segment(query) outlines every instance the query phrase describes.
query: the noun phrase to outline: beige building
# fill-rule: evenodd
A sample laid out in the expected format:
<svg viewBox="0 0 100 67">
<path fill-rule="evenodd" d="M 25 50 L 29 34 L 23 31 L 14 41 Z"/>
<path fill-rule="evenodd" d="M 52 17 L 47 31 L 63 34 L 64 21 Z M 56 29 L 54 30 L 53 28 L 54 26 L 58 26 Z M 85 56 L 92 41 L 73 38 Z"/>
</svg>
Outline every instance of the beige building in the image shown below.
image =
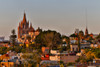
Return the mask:
<svg viewBox="0 0 100 67">
<path fill-rule="evenodd" d="M 96 43 L 98 44 L 91 44 L 90 47 L 93 48 L 100 48 L 100 43 Z"/>
<path fill-rule="evenodd" d="M 75 60 L 79 59 L 78 58 L 78 56 L 74 55 L 70 55 L 66 52 L 61 53 L 57 50 L 52 50 L 50 51 L 51 55 L 49 57 L 50 61 L 63 61 L 64 63 L 75 62 Z"/>
<path fill-rule="evenodd" d="M 60 60 L 60 55 L 53 55 L 55 56 L 51 56 L 48 58 L 52 61 L 60 61 L 61 59 Z"/>
<path fill-rule="evenodd" d="M 64 63 L 75 62 L 75 60 L 76 60 L 80 57 L 78 56 L 74 56 L 76 55 L 72 56 L 64 54 L 60 54 L 58 55 L 51 56 L 49 57 L 50 61 L 63 61 Z"/>
<path fill-rule="evenodd" d="M 73 51 L 78 51 L 78 45 L 74 44 L 71 44 L 70 46 L 70 50 Z"/>
</svg>

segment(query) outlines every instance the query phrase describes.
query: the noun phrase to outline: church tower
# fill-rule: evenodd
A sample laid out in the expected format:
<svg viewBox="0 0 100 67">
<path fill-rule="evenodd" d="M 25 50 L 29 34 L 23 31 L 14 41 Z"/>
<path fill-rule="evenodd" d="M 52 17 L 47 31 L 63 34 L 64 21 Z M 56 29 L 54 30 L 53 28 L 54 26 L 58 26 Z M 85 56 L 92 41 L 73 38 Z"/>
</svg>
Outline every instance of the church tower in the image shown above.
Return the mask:
<svg viewBox="0 0 100 67">
<path fill-rule="evenodd" d="M 88 35 L 88 32 L 87 25 L 88 27 L 87 23 L 88 25 L 87 13 L 87 9 L 85 10 L 86 16 L 86 26 L 85 35 Z"/>
<path fill-rule="evenodd" d="M 26 13 L 24 12 L 23 20 L 19 23 L 18 30 L 18 39 L 22 37 L 22 36 L 27 34 L 31 31 L 32 32 L 34 32 L 34 28 L 33 28 L 31 23 L 29 27 L 29 21 L 27 21 L 26 17 Z"/>
<path fill-rule="evenodd" d="M 18 31 L 18 41 L 24 43 L 28 43 L 31 41 L 32 43 L 38 34 L 39 36 L 39 33 L 43 30 L 39 28 L 35 30 L 32 25 L 32 22 L 31 24 L 28 20 L 27 22 L 26 15 L 26 13 L 24 12 L 23 18 L 21 22 L 19 22 Z M 31 37 L 31 40 L 30 41 L 26 38 L 29 37 Z M 28 42 L 28 41 L 29 41 L 29 42 Z"/>
<path fill-rule="evenodd" d="M 85 35 L 88 35 L 88 30 L 86 26 Z"/>
</svg>

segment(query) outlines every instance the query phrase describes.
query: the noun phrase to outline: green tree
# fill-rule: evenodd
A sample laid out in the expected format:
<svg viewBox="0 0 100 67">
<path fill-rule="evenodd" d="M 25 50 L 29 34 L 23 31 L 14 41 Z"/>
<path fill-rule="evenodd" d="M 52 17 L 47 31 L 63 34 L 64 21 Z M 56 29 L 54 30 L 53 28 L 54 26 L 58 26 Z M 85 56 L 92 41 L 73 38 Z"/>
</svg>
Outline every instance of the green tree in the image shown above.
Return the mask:
<svg viewBox="0 0 100 67">
<path fill-rule="evenodd" d="M 21 47 L 17 46 L 15 46 L 14 49 L 15 52 L 20 53 L 22 49 Z"/>
<path fill-rule="evenodd" d="M 99 34 L 96 38 L 96 39 L 100 39 L 100 32 Z"/>
<path fill-rule="evenodd" d="M 34 52 L 36 53 L 32 53 L 31 55 L 24 55 L 21 57 L 25 59 L 24 64 L 24 66 L 29 67 L 37 67 L 37 64 L 38 66 L 41 60 L 41 56 L 39 52 Z"/>
<path fill-rule="evenodd" d="M 76 62 L 80 62 L 83 63 L 87 62 L 87 60 L 85 56 L 80 56 L 76 61 Z"/>
<path fill-rule="evenodd" d="M 79 31 L 79 36 L 81 40 L 84 35 L 84 32 L 83 31 Z"/>
<path fill-rule="evenodd" d="M 7 48 L 5 47 L 0 47 L 0 54 L 5 54 L 7 52 Z"/>
<path fill-rule="evenodd" d="M 66 42 L 67 45 L 68 43 L 69 45 L 70 41 L 69 37 L 68 37 L 64 35 L 62 35 L 62 40 L 65 40 L 62 42 Z"/>
<path fill-rule="evenodd" d="M 79 36 L 75 34 L 71 34 L 70 37 L 77 37 Z"/>
<path fill-rule="evenodd" d="M 42 47 L 43 46 L 47 46 L 51 48 L 58 48 L 56 47 L 62 43 L 61 34 L 55 31 L 47 30 L 49 31 L 44 31 L 39 34 L 36 38 L 35 41 L 38 46 L 40 45 Z"/>
<path fill-rule="evenodd" d="M 69 50 L 70 48 L 70 38 L 64 35 L 62 37 L 63 43 L 66 43 L 67 45 L 66 50 Z"/>
<path fill-rule="evenodd" d="M 95 54 L 96 57 L 99 58 L 100 58 L 100 51 L 96 51 Z"/>
<path fill-rule="evenodd" d="M 10 35 L 10 39 L 11 43 L 13 45 L 13 49 L 16 43 L 17 34 L 16 36 L 15 31 L 14 29 L 11 31 L 12 35 Z"/>
<path fill-rule="evenodd" d="M 70 66 L 74 64 L 75 63 L 70 62 L 66 64 L 68 65 L 66 66 Z"/>
</svg>

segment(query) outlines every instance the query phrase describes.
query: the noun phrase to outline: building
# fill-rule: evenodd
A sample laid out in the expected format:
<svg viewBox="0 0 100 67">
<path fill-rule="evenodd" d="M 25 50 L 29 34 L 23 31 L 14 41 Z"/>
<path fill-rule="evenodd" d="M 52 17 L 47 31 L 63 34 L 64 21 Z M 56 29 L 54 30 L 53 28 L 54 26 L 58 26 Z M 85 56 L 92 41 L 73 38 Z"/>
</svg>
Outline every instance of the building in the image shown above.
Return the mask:
<svg viewBox="0 0 100 67">
<path fill-rule="evenodd" d="M 90 48 L 90 45 L 92 45 L 88 42 L 84 43 L 82 43 L 80 44 L 80 48 L 83 49 Z"/>
<path fill-rule="evenodd" d="M 4 60 L 8 61 L 10 58 L 8 54 L 5 54 L 0 56 L 0 60 Z"/>
<path fill-rule="evenodd" d="M 78 45 L 76 44 L 71 44 L 70 47 L 70 51 L 74 52 L 77 51 L 75 52 L 80 51 L 78 49 Z"/>
<path fill-rule="evenodd" d="M 1 62 L 1 67 L 14 67 L 14 62 Z"/>
<path fill-rule="evenodd" d="M 49 47 L 42 47 L 42 53 L 45 54 L 49 54 Z"/>
<path fill-rule="evenodd" d="M 3 40 L 5 41 L 0 41 L 0 47 L 5 47 L 9 48 L 11 46 L 9 41 L 7 40 Z"/>
<path fill-rule="evenodd" d="M 50 58 L 49 56 L 50 61 L 58 61 L 56 62 L 61 61 L 65 62 L 63 63 L 75 62 L 75 59 L 76 61 L 79 57 L 74 54 L 75 53 L 70 53 L 64 52 L 60 53 L 58 50 L 51 50 L 50 53 L 51 53 Z"/>
<path fill-rule="evenodd" d="M 42 52 L 41 59 L 44 60 L 49 60 L 49 47 L 42 47 Z"/>
<path fill-rule="evenodd" d="M 0 37 L 0 41 L 4 41 L 5 39 L 5 37 Z"/>
<path fill-rule="evenodd" d="M 27 37 L 31 37 L 31 42 L 34 40 L 37 35 L 39 35 L 39 34 L 41 30 L 39 27 L 36 31 L 33 27 L 31 22 L 30 24 L 28 20 L 27 22 L 26 15 L 26 13 L 24 13 L 23 20 L 19 23 L 18 30 L 18 41 L 21 42 L 25 43 L 27 39 Z"/>
</svg>

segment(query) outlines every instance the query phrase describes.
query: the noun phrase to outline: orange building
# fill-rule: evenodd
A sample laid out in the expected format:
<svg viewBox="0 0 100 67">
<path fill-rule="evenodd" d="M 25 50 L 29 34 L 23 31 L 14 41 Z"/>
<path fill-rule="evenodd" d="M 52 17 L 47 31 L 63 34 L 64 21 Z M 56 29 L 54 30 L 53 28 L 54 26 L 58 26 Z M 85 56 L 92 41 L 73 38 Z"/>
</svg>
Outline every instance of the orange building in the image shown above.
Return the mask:
<svg viewBox="0 0 100 67">
<path fill-rule="evenodd" d="M 8 60 L 10 59 L 10 58 L 8 54 L 3 54 L 5 55 L 0 56 L 0 60 L 5 60 L 3 59 Z"/>
<path fill-rule="evenodd" d="M 14 67 L 14 62 L 1 62 L 1 67 Z"/>
<path fill-rule="evenodd" d="M 49 47 L 42 47 L 42 52 L 43 54 L 41 58 L 43 60 L 49 60 Z"/>
</svg>

